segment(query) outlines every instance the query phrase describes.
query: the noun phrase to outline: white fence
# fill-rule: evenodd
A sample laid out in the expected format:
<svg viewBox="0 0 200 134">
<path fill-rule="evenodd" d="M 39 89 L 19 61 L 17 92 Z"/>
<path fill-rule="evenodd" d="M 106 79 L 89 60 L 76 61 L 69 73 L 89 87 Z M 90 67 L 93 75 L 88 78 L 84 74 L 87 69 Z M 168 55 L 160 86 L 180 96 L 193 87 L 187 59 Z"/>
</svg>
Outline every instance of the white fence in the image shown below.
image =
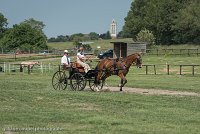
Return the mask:
<svg viewBox="0 0 200 134">
<path fill-rule="evenodd" d="M 31 73 L 29 72 L 34 73 L 52 73 L 58 70 L 59 69 L 59 65 L 55 65 L 51 64 L 52 63 L 46 64 L 40 63 L 40 65 L 34 65 L 33 68 L 29 70 L 28 67 L 24 67 L 23 70 L 20 67 L 21 64 L 12 63 L 8 63 L 4 62 L 5 63 L 0 63 L 0 73 L 19 73 L 17 72 L 24 73 Z"/>
</svg>

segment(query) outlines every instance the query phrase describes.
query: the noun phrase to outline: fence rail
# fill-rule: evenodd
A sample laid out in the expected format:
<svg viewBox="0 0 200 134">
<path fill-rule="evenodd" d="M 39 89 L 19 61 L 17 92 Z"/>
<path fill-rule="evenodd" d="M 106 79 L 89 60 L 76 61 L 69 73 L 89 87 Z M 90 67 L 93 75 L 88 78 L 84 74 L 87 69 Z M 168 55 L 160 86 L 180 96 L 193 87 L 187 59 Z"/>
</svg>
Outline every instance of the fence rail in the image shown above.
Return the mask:
<svg viewBox="0 0 200 134">
<path fill-rule="evenodd" d="M 154 64 L 145 64 L 147 65 L 143 65 L 143 68 L 141 72 L 144 74 L 144 71 L 146 75 L 151 74 L 157 75 L 158 74 L 166 74 L 168 75 L 177 74 L 181 75 L 190 74 L 194 76 L 195 75 L 200 74 L 200 65 L 190 64 L 192 65 L 186 65 L 182 64 L 178 65 L 160 64 L 156 65 Z"/>
<path fill-rule="evenodd" d="M 154 65 L 156 64 L 147 64 L 143 65 L 142 69 L 139 69 L 135 70 L 133 66 L 134 72 L 135 73 L 139 74 L 152 75 L 157 75 L 161 74 L 168 75 L 184 75 L 189 74 L 193 76 L 196 75 L 200 74 L 200 65 L 193 65 L 195 64 L 187 65 L 182 64 L 180 65 L 161 64 Z M 59 70 L 59 65 L 51 64 L 52 63 L 46 64 L 40 64 L 40 66 L 36 65 L 31 69 L 27 68 L 27 67 L 22 71 L 20 67 L 21 64 L 6 63 L 4 62 L 5 63 L 0 63 L 0 73 L 25 73 L 29 74 L 34 73 L 48 74 L 53 73 Z"/>
<path fill-rule="evenodd" d="M 41 64 L 38 66 L 39 65 L 34 65 L 34 66 L 31 70 L 30 64 L 28 67 L 24 67 L 22 70 L 21 65 L 22 65 L 24 64 L 7 63 L 3 62 L 5 63 L 0 63 L 0 72 L 5 73 L 10 73 L 19 72 L 26 73 L 30 74 L 31 72 L 36 73 L 50 73 L 54 72 L 58 70 L 58 65 L 50 64 L 51 63 L 47 64 Z"/>
<path fill-rule="evenodd" d="M 193 55 L 197 55 L 197 57 L 200 53 L 199 49 L 148 49 L 146 50 L 147 54 L 152 55 L 158 55 L 156 56 L 163 55 L 167 55 L 165 54 L 172 55 L 189 55 L 187 56 Z"/>
</svg>

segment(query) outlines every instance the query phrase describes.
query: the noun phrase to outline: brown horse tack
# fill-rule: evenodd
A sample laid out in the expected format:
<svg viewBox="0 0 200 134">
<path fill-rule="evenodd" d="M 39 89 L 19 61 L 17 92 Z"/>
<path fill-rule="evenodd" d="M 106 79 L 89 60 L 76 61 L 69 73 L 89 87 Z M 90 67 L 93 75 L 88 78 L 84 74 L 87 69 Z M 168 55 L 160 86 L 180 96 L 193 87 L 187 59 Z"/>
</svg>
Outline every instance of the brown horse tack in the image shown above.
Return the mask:
<svg viewBox="0 0 200 134">
<path fill-rule="evenodd" d="M 125 77 L 126 75 L 129 71 L 130 66 L 135 62 L 137 67 L 140 68 L 142 67 L 142 63 L 141 54 L 139 53 L 134 53 L 124 58 L 118 59 L 112 60 L 114 59 L 104 59 L 98 63 L 97 67 L 96 67 L 98 71 L 98 76 L 97 74 L 96 82 L 98 83 L 100 82 L 100 78 L 104 83 L 106 79 L 106 78 L 112 75 L 118 75 L 121 79 L 120 91 L 122 91 L 122 87 L 127 83 L 127 81 Z"/>
</svg>

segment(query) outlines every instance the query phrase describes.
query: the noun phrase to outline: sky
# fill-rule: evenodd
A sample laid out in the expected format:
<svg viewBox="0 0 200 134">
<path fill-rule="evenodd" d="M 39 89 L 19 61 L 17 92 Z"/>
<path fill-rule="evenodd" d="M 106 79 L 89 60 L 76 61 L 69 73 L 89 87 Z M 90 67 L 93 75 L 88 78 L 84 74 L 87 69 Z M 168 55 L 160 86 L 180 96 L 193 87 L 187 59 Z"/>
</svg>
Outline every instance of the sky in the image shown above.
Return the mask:
<svg viewBox="0 0 200 134">
<path fill-rule="evenodd" d="M 111 22 L 114 18 L 117 23 L 117 32 L 121 31 L 124 24 L 124 19 L 127 15 L 128 11 L 130 10 L 131 4 L 133 0 L 0 0 L 0 11 L 8 21 L 8 27 L 12 27 L 14 24 L 18 24 L 28 19 L 32 18 L 38 21 L 42 21 L 46 25 L 43 30 L 45 34 L 48 38 L 52 37 L 56 37 L 60 35 L 71 35 L 76 33 L 80 33 L 87 34 L 91 32 L 95 32 L 99 34 L 105 33 L 109 30 Z"/>
</svg>

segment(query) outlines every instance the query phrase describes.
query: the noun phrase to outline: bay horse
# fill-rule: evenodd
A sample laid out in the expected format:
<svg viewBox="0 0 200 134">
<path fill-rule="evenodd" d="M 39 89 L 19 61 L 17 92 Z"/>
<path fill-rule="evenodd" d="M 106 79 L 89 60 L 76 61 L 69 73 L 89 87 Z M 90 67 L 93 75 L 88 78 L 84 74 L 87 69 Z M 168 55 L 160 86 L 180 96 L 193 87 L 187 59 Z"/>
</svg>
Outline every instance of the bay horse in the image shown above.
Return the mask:
<svg viewBox="0 0 200 134">
<path fill-rule="evenodd" d="M 114 75 L 118 75 L 121 78 L 120 91 L 122 91 L 122 87 L 127 83 L 127 79 L 125 78 L 127 74 L 129 71 L 130 66 L 134 63 L 136 63 L 137 68 L 141 68 L 142 66 L 142 64 L 141 53 L 134 53 L 124 58 L 120 58 L 116 63 L 118 63 L 115 69 L 113 66 L 114 66 L 114 60 L 109 59 L 105 59 L 99 62 L 96 68 L 98 69 L 98 74 L 96 80 L 97 83 L 101 81 L 100 80 L 101 78 L 104 83 L 106 79 L 106 78 L 114 74 Z M 105 74 L 102 76 L 103 71 Z M 115 71 L 114 73 L 112 72 Z"/>
</svg>

